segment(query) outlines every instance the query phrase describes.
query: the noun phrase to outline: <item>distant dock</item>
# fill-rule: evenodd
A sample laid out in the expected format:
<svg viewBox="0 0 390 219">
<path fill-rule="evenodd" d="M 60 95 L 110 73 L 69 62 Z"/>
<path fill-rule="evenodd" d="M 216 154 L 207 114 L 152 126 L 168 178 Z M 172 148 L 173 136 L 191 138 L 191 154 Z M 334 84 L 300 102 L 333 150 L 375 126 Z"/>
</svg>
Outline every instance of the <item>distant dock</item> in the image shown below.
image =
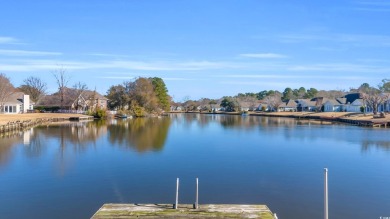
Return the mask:
<svg viewBox="0 0 390 219">
<path fill-rule="evenodd" d="M 228 204 L 209 204 L 199 205 L 199 209 L 194 209 L 193 204 L 180 204 L 177 209 L 173 209 L 173 204 L 104 204 L 92 217 L 91 219 L 110 219 L 119 218 L 123 219 L 144 218 L 161 218 L 165 219 L 170 218 L 233 218 L 247 218 L 270 219 L 277 219 L 266 205 L 250 205 Z"/>
</svg>

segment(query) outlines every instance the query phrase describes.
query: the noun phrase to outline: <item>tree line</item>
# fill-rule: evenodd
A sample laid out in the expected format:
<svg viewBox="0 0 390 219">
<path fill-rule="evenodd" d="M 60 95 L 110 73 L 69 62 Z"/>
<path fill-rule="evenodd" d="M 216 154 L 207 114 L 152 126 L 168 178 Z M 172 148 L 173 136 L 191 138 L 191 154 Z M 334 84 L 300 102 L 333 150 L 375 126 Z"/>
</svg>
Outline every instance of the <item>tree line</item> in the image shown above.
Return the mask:
<svg viewBox="0 0 390 219">
<path fill-rule="evenodd" d="M 146 78 L 140 77 L 133 81 L 127 81 L 120 84 L 111 86 L 107 92 L 106 96 L 109 100 L 109 108 L 114 109 L 118 109 L 121 111 L 129 112 L 133 115 L 138 116 L 143 116 L 149 114 L 158 114 L 164 111 L 169 111 L 171 98 L 168 94 L 168 90 L 164 82 L 161 78 L 156 77 L 150 78 Z"/>
<path fill-rule="evenodd" d="M 312 99 L 316 97 L 321 97 L 330 99 L 334 99 L 342 97 L 349 93 L 358 93 L 360 94 L 365 106 L 371 108 L 375 115 L 378 111 L 378 106 L 386 101 L 390 99 L 390 79 L 383 79 L 379 85 L 375 86 L 371 86 L 367 83 L 364 83 L 357 88 L 350 88 L 349 91 L 341 90 L 318 90 L 315 88 L 311 88 L 307 89 L 303 87 L 293 89 L 289 87 L 285 88 L 283 92 L 276 90 L 265 90 L 258 92 L 239 93 L 233 96 L 227 96 L 217 99 L 202 98 L 198 100 L 192 100 L 186 99 L 182 101 L 184 102 L 172 103 L 175 106 L 182 106 L 185 111 L 193 111 L 198 110 L 211 112 L 214 107 L 223 107 L 225 111 L 229 112 L 240 111 L 244 106 L 250 109 L 254 109 L 258 107 L 260 101 L 266 104 L 273 109 L 277 109 L 281 104 L 285 103 L 289 100 L 308 99 Z"/>
<path fill-rule="evenodd" d="M 206 111 L 211 111 L 217 107 L 223 107 L 227 111 L 238 111 L 244 106 L 248 108 L 256 108 L 260 99 L 271 107 L 277 109 L 282 103 L 289 100 L 306 99 L 310 99 L 315 97 L 334 98 L 341 97 L 348 93 L 360 93 L 365 106 L 370 107 L 376 113 L 379 105 L 383 103 L 389 99 L 390 87 L 390 79 L 383 79 L 379 85 L 375 86 L 364 83 L 357 88 L 352 88 L 348 91 L 342 90 L 318 90 L 314 88 L 305 89 L 304 87 L 294 88 L 286 87 L 283 92 L 276 90 L 265 90 L 258 92 L 239 93 L 234 96 L 225 96 L 218 99 L 202 98 L 198 100 L 191 100 L 187 97 L 181 102 L 174 102 L 168 93 L 168 90 L 162 78 L 154 77 L 148 78 L 140 77 L 132 81 L 127 81 L 110 87 L 105 95 L 108 100 L 108 108 L 121 111 L 138 116 L 142 116 L 150 114 L 157 114 L 165 111 L 170 111 L 170 107 L 183 107 L 185 111 L 193 111 L 197 110 Z M 5 102 L 9 96 L 18 91 L 30 95 L 30 99 L 34 102 L 39 104 L 42 98 L 47 95 L 47 84 L 41 79 L 37 77 L 27 77 L 19 87 L 14 87 L 7 76 L 0 72 L 0 110 L 2 111 Z M 55 94 L 59 100 L 60 104 L 59 108 L 63 108 L 67 93 L 66 92 L 70 79 L 67 75 L 65 69 L 60 68 L 52 72 L 58 89 Z M 84 82 L 77 82 L 71 88 L 78 96 L 85 92 L 88 88 Z"/>
<path fill-rule="evenodd" d="M 124 113 L 129 113 L 136 116 L 144 116 L 150 114 L 157 114 L 170 110 L 171 97 L 169 96 L 167 87 L 162 79 L 157 77 L 149 78 L 140 77 L 132 81 L 127 81 L 120 84 L 111 86 L 105 96 L 108 100 L 108 109 L 115 110 L 119 110 Z M 68 99 L 73 98 L 69 101 L 73 103 L 73 107 L 78 110 L 81 108 L 77 99 L 89 89 L 84 82 L 76 82 L 73 86 L 69 87 L 70 78 L 66 73 L 65 69 L 61 68 L 52 72 L 55 79 L 58 91 L 51 95 L 56 97 L 54 102 L 46 101 L 43 99 L 48 96 L 47 89 L 47 83 L 40 78 L 36 77 L 27 77 L 19 87 L 15 87 L 4 73 L 0 73 L 0 113 L 3 113 L 4 105 L 10 96 L 17 92 L 22 92 L 30 96 L 30 100 L 37 105 L 46 104 L 57 104 L 59 109 L 63 109 Z M 96 108 L 92 115 L 104 114 L 101 109 Z M 71 90 L 73 95 L 69 98 L 69 90 Z M 91 93 L 96 94 L 96 90 Z"/>
</svg>

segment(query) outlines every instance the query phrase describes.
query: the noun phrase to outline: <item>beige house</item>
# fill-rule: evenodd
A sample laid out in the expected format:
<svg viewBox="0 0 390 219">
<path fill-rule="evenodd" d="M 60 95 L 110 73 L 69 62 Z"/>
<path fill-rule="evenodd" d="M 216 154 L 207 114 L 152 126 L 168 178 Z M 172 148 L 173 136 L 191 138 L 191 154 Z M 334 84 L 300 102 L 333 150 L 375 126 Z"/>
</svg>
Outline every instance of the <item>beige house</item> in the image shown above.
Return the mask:
<svg viewBox="0 0 390 219">
<path fill-rule="evenodd" d="M 70 110 L 85 111 L 99 109 L 107 109 L 108 99 L 102 95 L 95 91 L 85 90 L 81 92 L 67 87 L 64 91 L 64 99 L 61 104 L 61 97 L 58 92 L 51 95 L 47 95 L 40 101 L 39 106 L 50 107 L 56 107 L 61 108 L 65 110 Z"/>
</svg>

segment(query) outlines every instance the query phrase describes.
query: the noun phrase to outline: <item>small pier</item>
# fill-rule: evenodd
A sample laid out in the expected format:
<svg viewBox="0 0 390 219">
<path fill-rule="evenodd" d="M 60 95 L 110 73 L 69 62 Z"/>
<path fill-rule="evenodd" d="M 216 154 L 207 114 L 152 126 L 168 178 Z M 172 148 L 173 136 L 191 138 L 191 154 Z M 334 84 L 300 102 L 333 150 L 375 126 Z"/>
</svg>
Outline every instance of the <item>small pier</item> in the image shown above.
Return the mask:
<svg viewBox="0 0 390 219">
<path fill-rule="evenodd" d="M 7 132 L 11 132 L 18 131 L 39 125 L 47 124 L 55 122 L 76 121 L 81 121 L 94 120 L 93 116 L 82 115 L 74 116 L 68 117 L 70 116 L 58 117 L 54 116 L 50 117 L 50 113 L 49 116 L 40 118 L 22 120 L 20 119 L 15 121 L 10 121 L 5 124 L 1 124 L 0 127 L 0 134 L 3 134 Z M 21 118 L 25 115 L 29 116 L 27 114 L 21 114 Z"/>
<path fill-rule="evenodd" d="M 270 219 L 276 219 L 270 210 L 266 205 L 250 205 L 228 204 L 209 204 L 199 205 L 196 210 L 192 204 L 182 204 L 178 205 L 177 209 L 174 209 L 174 205 L 170 204 L 104 204 L 92 217 L 91 219 L 108 219 L 119 218 L 123 219 L 144 218 L 197 218 L 247 218 Z"/>
<path fill-rule="evenodd" d="M 93 120 L 93 116 L 78 116 L 74 117 L 69 117 L 69 121 L 80 121 Z"/>
</svg>

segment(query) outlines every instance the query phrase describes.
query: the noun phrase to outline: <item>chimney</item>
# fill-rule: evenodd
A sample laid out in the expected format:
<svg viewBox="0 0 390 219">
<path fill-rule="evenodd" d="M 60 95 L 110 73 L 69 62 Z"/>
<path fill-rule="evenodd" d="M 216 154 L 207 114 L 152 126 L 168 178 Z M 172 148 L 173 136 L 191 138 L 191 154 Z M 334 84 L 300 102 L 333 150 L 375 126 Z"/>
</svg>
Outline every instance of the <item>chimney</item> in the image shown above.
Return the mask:
<svg viewBox="0 0 390 219">
<path fill-rule="evenodd" d="M 23 95 L 23 113 L 27 113 L 27 110 L 29 110 L 30 104 L 30 100 L 29 95 Z"/>
</svg>

